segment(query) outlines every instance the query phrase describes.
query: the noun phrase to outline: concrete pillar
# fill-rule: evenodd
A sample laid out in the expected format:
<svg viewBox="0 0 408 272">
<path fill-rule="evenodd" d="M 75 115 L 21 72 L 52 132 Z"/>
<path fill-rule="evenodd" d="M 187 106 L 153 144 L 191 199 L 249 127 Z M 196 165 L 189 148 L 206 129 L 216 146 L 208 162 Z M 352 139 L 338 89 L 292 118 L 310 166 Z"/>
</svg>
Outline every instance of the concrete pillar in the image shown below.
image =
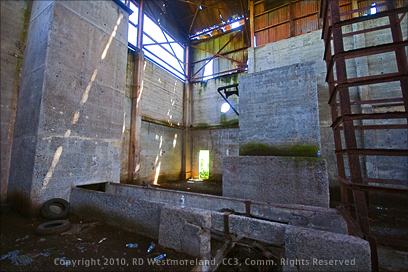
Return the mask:
<svg viewBox="0 0 408 272">
<path fill-rule="evenodd" d="M 131 113 L 131 117 L 129 147 L 129 158 L 128 181 L 130 183 L 132 183 L 139 178 L 140 166 L 141 140 L 141 103 L 143 91 L 144 79 L 144 54 L 142 50 L 136 50 L 134 53 L 134 66 L 133 83 Z"/>
<path fill-rule="evenodd" d="M 0 135 L 1 143 L 1 191 L 0 199 L 2 204 L 6 202 L 9 176 L 10 160 L 14 129 L 15 119 L 19 89 L 19 81 L 24 51 L 25 37 L 26 29 L 31 10 L 31 6 L 29 1 L 1 1 L 0 5 L 1 17 L 1 32 L 0 36 L 1 40 L 1 95 L 0 104 L 1 112 L 0 116 L 1 120 L 1 131 Z"/>
<path fill-rule="evenodd" d="M 37 214 L 43 202 L 51 198 L 60 197 L 68 200 L 71 189 L 74 185 L 97 183 L 105 181 L 119 182 L 120 155 L 123 121 L 127 50 L 127 33 L 128 13 L 113 1 L 34 1 L 28 28 L 27 45 L 24 57 L 11 161 L 8 197 L 13 206 L 21 212 L 33 216 Z"/>
</svg>

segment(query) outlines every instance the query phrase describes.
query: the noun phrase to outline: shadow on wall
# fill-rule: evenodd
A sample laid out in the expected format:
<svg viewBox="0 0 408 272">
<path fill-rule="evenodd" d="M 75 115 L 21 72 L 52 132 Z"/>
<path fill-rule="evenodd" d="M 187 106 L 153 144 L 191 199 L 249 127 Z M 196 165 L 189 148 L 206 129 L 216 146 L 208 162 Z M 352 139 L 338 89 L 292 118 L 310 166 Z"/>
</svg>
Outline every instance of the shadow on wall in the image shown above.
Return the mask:
<svg viewBox="0 0 408 272">
<path fill-rule="evenodd" d="M 70 123 L 71 126 L 75 125 L 78 121 L 80 116 L 80 111 L 89 98 L 89 94 L 92 87 L 92 85 L 95 80 L 98 73 L 97 67 L 93 72 L 91 76 L 90 80 L 81 97 L 79 105 Z M 53 175 L 55 169 L 59 161 L 63 151 L 63 145 L 60 145 L 55 152 L 53 158 L 52 162 L 43 181 L 41 190 L 45 190 L 49 184 Z M 107 55 L 113 39 L 116 35 L 117 30 L 123 18 L 123 14 L 120 14 L 118 18 L 115 26 L 103 51 L 100 60 L 104 60 Z M 68 128 L 63 137 L 69 138 L 71 134 L 71 130 L 72 129 Z M 96 161 L 96 157 L 94 157 L 93 160 L 96 163 L 91 167 L 97 166 L 98 162 Z"/>
</svg>

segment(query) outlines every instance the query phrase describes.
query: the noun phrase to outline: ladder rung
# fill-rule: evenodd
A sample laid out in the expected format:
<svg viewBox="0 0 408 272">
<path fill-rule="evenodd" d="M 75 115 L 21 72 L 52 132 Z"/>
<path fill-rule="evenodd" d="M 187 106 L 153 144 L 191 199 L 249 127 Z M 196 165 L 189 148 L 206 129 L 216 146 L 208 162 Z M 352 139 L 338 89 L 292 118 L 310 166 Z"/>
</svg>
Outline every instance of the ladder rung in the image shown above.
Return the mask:
<svg viewBox="0 0 408 272">
<path fill-rule="evenodd" d="M 402 75 L 399 73 L 393 73 L 389 74 L 378 75 L 363 77 L 348 79 L 347 82 L 346 82 L 336 85 L 330 96 L 329 102 L 327 103 L 331 104 L 336 96 L 337 93 L 339 88 L 344 87 L 362 86 L 363 85 L 376 84 L 386 82 L 398 81 L 404 78 L 408 78 L 408 75 Z"/>
<path fill-rule="evenodd" d="M 340 27 L 348 25 L 365 21 L 379 18 L 392 15 L 401 13 L 408 12 L 408 5 L 407 7 L 403 7 L 395 9 L 383 11 L 372 15 L 364 16 L 359 17 L 341 21 L 333 24 L 333 27 Z"/>
<path fill-rule="evenodd" d="M 357 130 L 368 130 L 387 129 L 408 129 L 408 124 L 389 124 L 387 125 L 360 125 L 354 126 L 354 129 Z M 341 126 L 339 126 L 334 129 L 344 130 L 342 129 L 345 129 Z"/>
<path fill-rule="evenodd" d="M 381 119 L 391 119 L 404 118 L 408 118 L 408 113 L 406 112 L 388 112 L 384 113 L 380 113 L 362 114 L 348 114 L 341 116 L 339 116 L 336 120 L 331 126 L 334 129 L 338 127 L 339 125 L 345 121 L 356 120 L 360 120 Z"/>
<path fill-rule="evenodd" d="M 344 149 L 342 150 L 336 150 L 335 152 L 336 154 L 345 155 L 359 155 L 380 156 L 408 156 L 408 149 Z"/>
<path fill-rule="evenodd" d="M 408 40 L 405 40 L 405 41 L 389 43 L 380 45 L 367 47 L 356 49 L 340 52 L 333 55 L 333 59 L 337 59 L 341 57 L 343 57 L 346 59 L 354 58 L 359 57 L 366 56 L 383 53 L 390 52 L 402 47 L 407 46 L 408 46 Z"/>
</svg>

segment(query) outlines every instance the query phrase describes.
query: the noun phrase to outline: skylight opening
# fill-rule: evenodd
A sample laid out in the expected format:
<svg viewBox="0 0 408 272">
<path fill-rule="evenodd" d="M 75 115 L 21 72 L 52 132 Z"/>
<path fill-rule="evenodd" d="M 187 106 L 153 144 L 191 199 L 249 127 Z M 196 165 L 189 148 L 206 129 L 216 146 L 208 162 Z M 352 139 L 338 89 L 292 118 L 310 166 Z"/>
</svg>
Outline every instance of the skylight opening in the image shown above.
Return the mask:
<svg viewBox="0 0 408 272">
<path fill-rule="evenodd" d="M 178 43 L 155 22 L 144 13 L 143 20 L 143 50 L 146 57 L 171 73 L 183 81 L 185 80 L 184 62 L 185 56 L 185 48 Z M 138 8 L 134 3 L 130 2 L 130 8 L 134 12 L 129 16 L 128 37 L 129 48 L 133 50 L 137 47 L 138 41 L 137 42 L 138 32 Z"/>
<path fill-rule="evenodd" d="M 205 65 L 203 75 L 203 80 L 206 81 L 213 78 L 213 60 L 211 60 Z"/>
<path fill-rule="evenodd" d="M 241 25 L 239 21 L 237 21 L 231 24 L 231 29 L 234 29 L 240 26 Z"/>
</svg>

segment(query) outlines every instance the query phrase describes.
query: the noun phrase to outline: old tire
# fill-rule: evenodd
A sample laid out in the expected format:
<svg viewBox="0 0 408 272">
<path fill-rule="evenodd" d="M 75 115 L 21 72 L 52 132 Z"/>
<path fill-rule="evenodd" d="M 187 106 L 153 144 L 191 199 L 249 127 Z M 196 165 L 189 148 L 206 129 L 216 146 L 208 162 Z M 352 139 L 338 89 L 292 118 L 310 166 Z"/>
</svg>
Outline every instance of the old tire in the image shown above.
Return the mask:
<svg viewBox="0 0 408 272">
<path fill-rule="evenodd" d="M 69 229 L 71 225 L 69 221 L 65 220 L 54 220 L 38 225 L 35 231 L 36 234 L 40 236 L 53 235 L 61 233 Z"/>
<path fill-rule="evenodd" d="M 70 206 L 68 202 L 66 200 L 59 198 L 54 198 L 49 200 L 44 203 L 41 210 L 41 214 L 44 218 L 53 220 L 56 219 L 60 219 L 64 218 L 68 216 L 70 210 Z M 49 208 L 52 206 L 56 206 L 60 207 L 62 211 L 58 213 L 54 212 Z"/>
</svg>

